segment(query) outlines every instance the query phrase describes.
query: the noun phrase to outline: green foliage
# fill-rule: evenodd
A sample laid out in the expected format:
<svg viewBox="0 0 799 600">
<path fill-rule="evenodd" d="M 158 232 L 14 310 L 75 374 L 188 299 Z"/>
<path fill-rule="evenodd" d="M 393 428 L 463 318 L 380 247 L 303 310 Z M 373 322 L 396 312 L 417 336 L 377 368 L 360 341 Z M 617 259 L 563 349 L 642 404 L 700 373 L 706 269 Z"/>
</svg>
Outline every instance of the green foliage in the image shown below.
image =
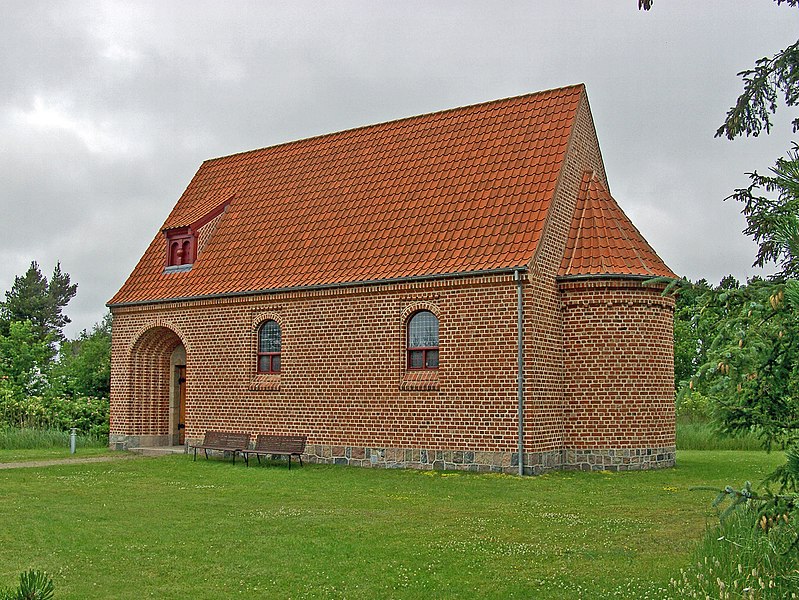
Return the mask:
<svg viewBox="0 0 799 600">
<path fill-rule="evenodd" d="M 109 398 L 45 396 L 5 397 L 0 396 L 0 425 L 9 425 L 22 428 L 39 429 L 52 429 L 67 431 L 73 427 L 85 434 L 96 436 L 107 436 L 109 431 Z"/>
<path fill-rule="evenodd" d="M 93 436 L 108 436 L 109 422 L 111 318 L 109 314 L 89 332 L 85 330 L 74 340 L 64 340 L 60 330 L 69 320 L 61 311 L 75 294 L 77 286 L 70 283 L 69 275 L 61 271 L 60 264 L 56 266 L 49 281 L 42 275 L 35 261 L 24 275 L 16 278 L 13 288 L 6 295 L 6 302 L 0 306 L 0 426 L 9 425 L 39 430 L 44 429 L 68 430 L 73 427 Z M 55 343 L 59 338 L 62 342 L 55 362 Z"/>
<path fill-rule="evenodd" d="M 29 394 L 41 393 L 46 385 L 45 375 L 53 354 L 49 338 L 41 339 L 37 334 L 33 325 L 30 321 L 15 321 L 8 324 L 7 334 L 0 333 L 0 400 L 10 395 L 17 397 L 22 397 Z"/>
<path fill-rule="evenodd" d="M 775 167 L 771 168 L 772 176 L 761 176 L 756 172 L 749 175 L 752 182 L 748 188 L 738 189 L 730 196 L 744 204 L 743 213 L 747 220 L 748 225 L 744 232 L 752 237 L 759 245 L 758 253 L 754 264 L 761 267 L 773 261 L 780 265 L 782 278 L 799 278 L 799 199 L 799 147 L 795 143 L 787 158 L 778 158 Z M 760 190 L 772 193 L 776 192 L 776 198 L 759 195 Z"/>
<path fill-rule="evenodd" d="M 41 272 L 37 263 L 33 261 L 25 275 L 16 277 L 11 290 L 6 292 L 6 301 L 0 307 L 0 332 L 7 329 L 10 323 L 22 321 L 30 321 L 39 341 L 63 339 L 62 328 L 71 320 L 61 312 L 76 293 L 78 284 L 71 284 L 69 274 L 61 271 L 60 263 L 57 264 L 49 281 Z"/>
<path fill-rule="evenodd" d="M 712 332 L 713 315 L 705 315 L 699 312 L 698 300 L 713 289 L 704 279 L 693 284 L 686 280 L 682 281 L 676 297 L 676 303 L 674 321 L 674 336 L 675 386 L 693 376 L 699 366 L 706 361 L 706 352 Z"/>
<path fill-rule="evenodd" d="M 707 361 L 698 371 L 691 383 L 694 389 L 699 389 L 714 401 L 715 415 L 724 431 L 733 434 L 753 431 L 762 439 L 766 447 L 788 447 L 799 442 L 799 314 L 792 297 L 799 294 L 799 283 L 777 284 L 760 280 L 743 287 L 716 294 L 706 294 L 700 303 L 701 309 L 714 314 L 727 315 L 717 325 L 715 335 L 707 352 Z"/>
<path fill-rule="evenodd" d="M 759 512 L 751 507 L 734 512 L 716 526 L 708 530 L 696 550 L 688 567 L 681 570 L 680 576 L 672 580 L 671 588 L 676 598 L 732 598 L 770 600 L 780 600 L 799 598 L 799 573 L 796 568 L 798 556 L 796 550 L 785 551 L 796 531 L 796 521 L 785 522 L 781 517 L 780 523 L 765 530 L 756 524 L 760 522 Z"/>
<path fill-rule="evenodd" d="M 775 114 L 781 97 L 786 106 L 796 106 L 799 102 L 799 87 L 796 83 L 799 69 L 799 40 L 770 58 L 766 57 L 757 60 L 753 69 L 745 70 L 737 74 L 743 78 L 744 88 L 736 103 L 728 112 L 724 124 L 717 129 L 716 136 L 724 136 L 731 140 L 740 135 L 758 136 L 763 130 L 769 134 L 772 126 L 771 115 Z M 794 133 L 799 129 L 799 117 L 792 121 Z"/>
<path fill-rule="evenodd" d="M 710 421 L 712 417 L 712 402 L 708 397 L 695 390 L 690 390 L 685 393 L 678 396 L 675 409 L 676 417 L 678 421 L 692 423 L 697 422 L 702 423 L 706 423 Z"/>
<path fill-rule="evenodd" d="M 110 389 L 111 314 L 107 314 L 101 323 L 95 325 L 90 332 L 85 330 L 74 340 L 66 340 L 61 345 L 58 363 L 53 366 L 50 376 L 51 390 L 52 394 L 74 397 L 86 396 L 91 397 L 108 397 Z"/>
<path fill-rule="evenodd" d="M 54 591 L 55 587 L 52 578 L 45 572 L 31 569 L 20 574 L 19 586 L 15 589 L 11 589 L 4 592 L 0 592 L 0 600 L 52 600 L 54 597 Z"/>
<path fill-rule="evenodd" d="M 679 391 L 676 402 L 677 419 L 681 424 L 679 442 L 681 448 L 698 448 L 749 447 L 755 436 L 765 448 L 792 448 L 799 442 L 799 287 L 797 280 L 779 281 L 753 280 L 742 286 L 733 277 L 726 277 L 715 289 L 702 281 L 695 284 L 683 282 L 677 301 L 675 317 L 675 368 Z M 787 466 L 778 471 L 782 483 L 787 486 L 799 473 L 799 468 L 792 473 Z"/>
</svg>

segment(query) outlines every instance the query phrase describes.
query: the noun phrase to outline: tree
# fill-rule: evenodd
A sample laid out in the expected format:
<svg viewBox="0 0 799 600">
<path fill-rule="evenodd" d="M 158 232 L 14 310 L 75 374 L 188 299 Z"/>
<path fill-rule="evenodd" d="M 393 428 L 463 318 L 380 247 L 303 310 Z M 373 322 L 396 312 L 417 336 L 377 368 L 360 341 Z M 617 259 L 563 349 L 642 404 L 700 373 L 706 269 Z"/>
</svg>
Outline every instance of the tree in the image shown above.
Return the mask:
<svg viewBox="0 0 799 600">
<path fill-rule="evenodd" d="M 11 322 L 30 321 L 39 340 L 43 340 L 49 337 L 53 340 L 64 340 L 62 329 L 70 320 L 62 311 L 76 293 L 78 284 L 71 284 L 69 274 L 62 272 L 60 263 L 57 264 L 49 281 L 40 271 L 38 264 L 34 261 L 23 276 L 17 276 L 10 291 L 6 291 L 6 300 L 2 307 L 0 319 L 1 331 L 7 332 Z"/>
<path fill-rule="evenodd" d="M 110 393 L 111 316 L 109 312 L 100 323 L 95 324 L 91 331 L 83 330 L 76 340 L 66 340 L 61 344 L 59 360 L 51 372 L 50 381 L 53 394 L 74 397 L 108 397 Z"/>
<path fill-rule="evenodd" d="M 799 278 L 799 227 L 796 216 L 799 212 L 799 146 L 795 145 L 786 158 L 779 158 L 775 167 L 771 168 L 772 176 L 763 176 L 755 172 L 750 174 L 751 184 L 748 188 L 739 189 L 731 196 L 744 204 L 743 213 L 747 220 L 748 225 L 744 232 L 752 237 L 760 245 L 754 265 L 762 267 L 771 262 L 779 263 L 781 271 L 776 275 L 780 278 Z M 776 198 L 759 195 L 760 190 L 773 194 L 776 193 Z"/>
<path fill-rule="evenodd" d="M 0 386 L 16 397 L 22 397 L 31 394 L 40 393 L 46 383 L 44 373 L 52 356 L 51 340 L 47 338 L 41 340 L 30 321 L 14 321 L 9 324 L 9 332 L 5 334 L 0 333 Z"/>
<path fill-rule="evenodd" d="M 677 295 L 674 319 L 674 356 L 675 386 L 691 378 L 696 372 L 699 366 L 706 361 L 708 334 L 707 330 L 709 321 L 706 314 L 700 312 L 701 307 L 699 301 L 704 294 L 713 290 L 704 279 L 695 283 L 685 282 Z"/>
</svg>

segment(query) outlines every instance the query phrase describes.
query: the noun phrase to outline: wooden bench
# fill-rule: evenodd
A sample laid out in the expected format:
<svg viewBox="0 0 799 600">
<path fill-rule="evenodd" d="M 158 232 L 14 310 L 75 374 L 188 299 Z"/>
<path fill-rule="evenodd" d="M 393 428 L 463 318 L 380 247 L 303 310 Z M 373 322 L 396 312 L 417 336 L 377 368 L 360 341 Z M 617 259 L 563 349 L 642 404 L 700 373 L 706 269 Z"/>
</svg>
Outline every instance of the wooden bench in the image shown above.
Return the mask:
<svg viewBox="0 0 799 600">
<path fill-rule="evenodd" d="M 301 466 L 303 466 L 302 457 L 306 444 L 307 436 L 303 435 L 277 435 L 259 434 L 256 439 L 255 445 L 253 449 L 246 449 L 242 451 L 245 463 L 248 467 L 248 455 L 254 454 L 260 465 L 260 455 L 274 455 L 287 456 L 288 460 L 288 468 L 291 469 L 291 460 L 292 456 L 298 457 Z"/>
<path fill-rule="evenodd" d="M 223 431 L 206 431 L 202 443 L 197 445 L 191 446 L 194 450 L 194 461 L 196 461 L 197 449 L 203 449 L 207 460 L 209 450 L 225 451 L 233 453 L 233 463 L 235 464 L 236 453 L 241 453 L 248 448 L 250 440 L 250 433 L 239 433 Z"/>
</svg>

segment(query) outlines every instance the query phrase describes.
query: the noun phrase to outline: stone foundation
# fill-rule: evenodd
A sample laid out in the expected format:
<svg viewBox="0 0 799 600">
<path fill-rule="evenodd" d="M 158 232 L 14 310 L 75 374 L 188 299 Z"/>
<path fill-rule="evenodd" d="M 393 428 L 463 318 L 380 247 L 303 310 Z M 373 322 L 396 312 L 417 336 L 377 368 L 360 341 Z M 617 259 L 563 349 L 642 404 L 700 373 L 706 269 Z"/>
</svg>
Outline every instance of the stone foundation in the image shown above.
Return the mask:
<svg viewBox="0 0 799 600">
<path fill-rule="evenodd" d="M 372 448 L 308 444 L 303 458 L 304 462 L 378 468 L 406 468 L 426 470 L 455 470 L 518 474 L 518 452 L 491 452 L 386 448 Z M 524 474 L 535 475 L 554 470 L 613 471 L 644 470 L 673 467 L 675 463 L 675 447 L 648 449 L 571 449 L 524 453 Z M 113 434 L 109 438 L 110 449 L 125 450 L 132 448 L 169 446 L 169 436 L 149 435 L 130 436 Z M 201 440 L 188 440 L 189 444 L 200 443 Z"/>
<path fill-rule="evenodd" d="M 673 467 L 675 463 L 675 447 L 664 448 L 604 449 L 570 449 L 565 451 L 565 459 L 562 468 L 566 470 L 615 471 L 642 470 Z"/>
<path fill-rule="evenodd" d="M 518 452 L 485 452 L 384 448 L 368 448 L 322 445 L 308 445 L 304 457 L 305 462 L 381 468 L 409 468 L 427 470 L 462 470 L 475 472 L 518 473 Z M 646 449 L 557 450 L 524 454 L 524 474 L 534 475 L 557 469 L 572 470 L 592 470 L 623 471 L 673 467 L 675 463 L 675 448 Z"/>
<path fill-rule="evenodd" d="M 113 450 L 127 450 L 133 448 L 137 448 L 162 447 L 171 446 L 172 436 L 168 435 L 137 435 L 109 434 L 109 447 Z"/>
</svg>

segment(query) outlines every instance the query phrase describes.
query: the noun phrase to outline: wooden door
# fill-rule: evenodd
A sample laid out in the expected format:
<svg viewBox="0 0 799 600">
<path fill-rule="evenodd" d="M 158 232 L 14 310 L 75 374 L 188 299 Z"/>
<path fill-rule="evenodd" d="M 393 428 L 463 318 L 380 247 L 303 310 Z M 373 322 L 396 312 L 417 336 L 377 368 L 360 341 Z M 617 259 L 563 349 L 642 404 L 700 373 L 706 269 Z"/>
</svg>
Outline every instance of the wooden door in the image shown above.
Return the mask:
<svg viewBox="0 0 799 600">
<path fill-rule="evenodd" d="M 186 402 L 186 366 L 178 366 L 177 371 L 179 390 L 179 401 L 178 422 L 177 426 L 178 430 L 178 441 L 179 445 L 183 445 L 185 442 L 185 424 Z"/>
</svg>

